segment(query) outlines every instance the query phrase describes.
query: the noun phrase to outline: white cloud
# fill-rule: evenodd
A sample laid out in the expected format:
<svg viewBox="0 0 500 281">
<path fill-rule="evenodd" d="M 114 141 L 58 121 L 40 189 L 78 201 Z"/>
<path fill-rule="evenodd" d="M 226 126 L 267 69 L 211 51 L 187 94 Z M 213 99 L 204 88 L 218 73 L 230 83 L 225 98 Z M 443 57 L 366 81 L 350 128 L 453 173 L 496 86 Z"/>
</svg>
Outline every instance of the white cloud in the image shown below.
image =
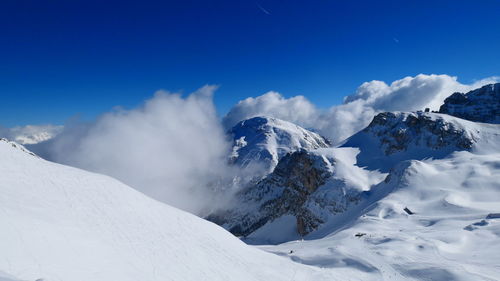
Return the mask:
<svg viewBox="0 0 500 281">
<path fill-rule="evenodd" d="M 304 125 L 303 121 L 312 119 L 317 113 L 317 108 L 303 96 L 297 96 L 290 98 L 284 98 L 281 94 L 271 91 L 255 98 L 250 97 L 238 102 L 223 119 L 223 122 L 226 128 L 230 128 L 238 122 L 245 119 L 263 115 L 271 116 L 292 122 L 300 125 Z"/>
<path fill-rule="evenodd" d="M 117 109 L 112 112 L 104 114 L 93 123 L 68 125 L 65 131 L 51 142 L 46 153 L 54 161 L 113 176 L 154 198 L 180 208 L 196 213 L 213 203 L 207 191 L 208 183 L 213 182 L 227 170 L 226 163 L 229 146 L 212 102 L 213 86 L 206 86 L 185 98 L 178 94 L 158 91 L 152 99 L 148 100 L 140 107 L 130 110 Z"/>
<path fill-rule="evenodd" d="M 437 110 L 445 98 L 457 91 L 467 91 L 472 88 L 468 85 L 460 84 L 455 77 L 444 75 L 425 75 L 421 74 L 414 77 L 407 77 L 393 82 L 389 85 L 381 81 L 377 81 L 365 82 L 359 87 L 354 95 L 346 97 L 345 101 L 350 102 L 361 99 L 365 101 L 366 105 L 372 107 L 377 110 L 394 111 L 407 111 L 419 109 L 426 107 Z"/>
<path fill-rule="evenodd" d="M 240 120 L 260 115 L 278 118 L 293 122 L 306 127 L 313 128 L 331 139 L 336 143 L 346 138 L 367 126 L 375 114 L 382 111 L 409 111 L 422 110 L 427 107 L 433 110 L 437 110 L 446 97 L 457 91 L 464 92 L 477 88 L 485 84 L 492 83 L 499 81 L 499 77 L 493 77 L 481 80 L 469 85 L 459 83 L 456 77 L 445 75 L 427 75 L 421 74 L 414 77 L 407 77 L 393 82 L 389 85 L 382 81 L 372 81 L 363 83 L 354 94 L 344 98 L 344 103 L 326 110 L 319 110 L 303 96 L 294 97 L 287 99 L 274 91 L 255 98 L 248 98 L 240 102 L 232 108 L 224 119 L 226 126 L 234 124 Z"/>
<path fill-rule="evenodd" d="M 17 142 L 24 145 L 27 144 L 34 144 L 42 142 L 51 139 L 61 132 L 64 126 L 50 125 L 27 125 L 25 126 L 18 126 L 10 128 L 0 128 L 0 136 Z"/>
</svg>

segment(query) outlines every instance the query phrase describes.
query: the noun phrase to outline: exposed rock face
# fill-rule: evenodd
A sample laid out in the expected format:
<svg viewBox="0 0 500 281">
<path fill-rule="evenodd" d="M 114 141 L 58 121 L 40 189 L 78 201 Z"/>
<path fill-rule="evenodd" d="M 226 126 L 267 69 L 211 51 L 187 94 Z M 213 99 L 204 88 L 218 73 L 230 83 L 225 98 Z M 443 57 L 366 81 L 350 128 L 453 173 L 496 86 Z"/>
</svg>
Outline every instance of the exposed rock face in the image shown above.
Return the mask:
<svg viewBox="0 0 500 281">
<path fill-rule="evenodd" d="M 334 171 L 335 160 L 303 150 L 287 154 L 281 159 L 274 171 L 255 185 L 248 188 L 238 195 L 242 202 L 240 208 L 225 212 L 208 218 L 222 225 L 232 233 L 239 236 L 247 236 L 267 223 L 285 215 L 290 215 L 296 217 L 296 225 L 298 234 L 305 236 L 326 221 L 325 213 L 330 214 L 345 211 L 348 203 L 358 201 L 356 193 L 351 194 L 345 191 L 343 183 L 338 180 L 331 179 Z"/>
<path fill-rule="evenodd" d="M 302 148 L 310 150 L 320 148 L 329 147 L 330 143 L 327 139 L 315 133 L 289 122 L 269 117 L 256 117 L 239 122 L 229 132 L 233 137 L 233 150 L 230 158 L 232 163 L 245 168 L 258 166 L 264 170 L 264 174 L 270 173 L 278 163 L 279 159 L 288 153 Z"/>
<path fill-rule="evenodd" d="M 475 142 L 476 138 L 473 132 L 468 131 L 456 124 L 436 114 L 417 112 L 419 113 L 401 113 L 385 112 L 377 115 L 363 132 L 374 136 L 379 140 L 385 154 L 388 155 L 407 150 L 410 146 L 430 148 L 436 150 L 450 146 L 459 150 L 469 150 Z"/>
<path fill-rule="evenodd" d="M 440 108 L 439 112 L 447 114 L 471 121 L 487 123 L 493 123 L 500 124 L 500 83 L 490 84 L 469 92 L 465 94 L 457 92 L 448 97 Z"/>
</svg>

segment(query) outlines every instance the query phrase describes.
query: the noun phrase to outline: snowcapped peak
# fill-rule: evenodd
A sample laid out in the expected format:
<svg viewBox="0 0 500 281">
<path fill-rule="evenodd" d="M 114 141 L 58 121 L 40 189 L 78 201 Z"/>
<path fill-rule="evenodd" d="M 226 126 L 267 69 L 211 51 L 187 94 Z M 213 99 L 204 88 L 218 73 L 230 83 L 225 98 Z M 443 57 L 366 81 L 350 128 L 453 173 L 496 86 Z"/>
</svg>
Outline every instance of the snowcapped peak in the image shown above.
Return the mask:
<svg viewBox="0 0 500 281">
<path fill-rule="evenodd" d="M 317 134 L 303 128 L 291 122 L 271 117 L 265 116 L 259 116 L 253 117 L 239 122 L 230 130 L 234 132 L 234 129 L 239 127 L 252 128 L 256 130 L 260 130 L 264 129 L 275 128 L 280 129 L 284 131 L 303 131 L 311 133 L 317 135 Z M 327 140 L 323 138 L 323 141 L 327 142 Z"/>
<path fill-rule="evenodd" d="M 316 133 L 312 132 L 292 123 L 282 120 L 270 117 L 264 117 L 260 116 L 241 121 L 232 128 L 229 132 L 233 137 L 234 142 L 231 157 L 232 162 L 243 167 L 256 166 L 264 167 L 266 172 L 270 172 L 277 164 L 279 159 L 289 152 L 297 150 L 302 148 L 310 150 L 319 148 L 330 147 L 329 141 L 325 138 Z"/>
<path fill-rule="evenodd" d="M 263 124 L 272 123 L 277 123 L 283 120 L 280 120 L 272 117 L 262 116 L 258 116 L 256 117 L 255 117 L 240 121 L 239 124 L 250 126 L 258 126 Z M 282 121 L 285 122 L 287 121 Z"/>
</svg>

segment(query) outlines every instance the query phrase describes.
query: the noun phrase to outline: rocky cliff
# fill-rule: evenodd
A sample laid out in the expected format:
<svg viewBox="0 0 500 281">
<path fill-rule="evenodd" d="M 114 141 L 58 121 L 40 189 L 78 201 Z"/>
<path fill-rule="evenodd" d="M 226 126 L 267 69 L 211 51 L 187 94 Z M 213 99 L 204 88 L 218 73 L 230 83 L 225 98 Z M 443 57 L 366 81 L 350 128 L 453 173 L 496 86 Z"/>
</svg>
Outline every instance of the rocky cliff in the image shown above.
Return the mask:
<svg viewBox="0 0 500 281">
<path fill-rule="evenodd" d="M 386 112 L 378 114 L 364 131 L 366 133 L 376 137 L 379 141 L 382 149 L 386 155 L 408 150 L 412 146 L 420 146 L 436 150 L 451 146 L 459 150 L 465 150 L 470 149 L 475 141 L 475 137 L 474 132 L 468 131 L 459 124 L 435 114 L 425 113 L 400 113 Z"/>
<path fill-rule="evenodd" d="M 285 216 L 293 217 L 295 221 L 295 230 L 300 236 L 304 236 L 312 232 L 327 220 L 330 215 L 345 211 L 349 204 L 356 203 L 359 199 L 359 191 L 348 189 L 343 181 L 332 177 L 335 173 L 336 160 L 319 154 L 302 149 L 286 155 L 280 160 L 274 171 L 256 184 L 245 189 L 238 196 L 241 202 L 240 207 L 214 215 L 209 218 L 227 229 L 234 234 L 240 236 L 247 236 L 268 223 Z"/>
<path fill-rule="evenodd" d="M 465 93 L 454 93 L 444 101 L 444 103 L 440 108 L 439 112 L 447 114 L 468 120 L 478 122 L 500 124 L 500 83 L 486 85 L 464 94 Z"/>
</svg>

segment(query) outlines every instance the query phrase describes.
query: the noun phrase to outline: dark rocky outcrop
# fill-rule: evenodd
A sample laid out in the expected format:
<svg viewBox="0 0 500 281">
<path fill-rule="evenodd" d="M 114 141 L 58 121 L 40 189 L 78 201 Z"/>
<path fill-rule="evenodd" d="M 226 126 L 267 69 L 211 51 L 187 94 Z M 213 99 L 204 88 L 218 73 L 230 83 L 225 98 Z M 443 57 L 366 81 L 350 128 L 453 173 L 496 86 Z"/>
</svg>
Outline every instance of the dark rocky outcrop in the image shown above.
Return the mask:
<svg viewBox="0 0 500 281">
<path fill-rule="evenodd" d="M 467 150 L 471 148 L 475 141 L 474 136 L 467 131 L 456 124 L 434 114 L 428 113 L 402 113 L 384 112 L 375 116 L 369 126 L 362 132 L 375 136 L 380 142 L 385 154 L 388 155 L 407 150 L 410 145 L 428 148 L 435 150 L 451 146 L 459 150 Z"/>
<path fill-rule="evenodd" d="M 477 122 L 500 124 L 500 83 L 486 85 L 465 94 L 456 92 L 444 100 L 444 104 L 440 107 L 439 112 L 447 114 L 464 119 Z"/>
<path fill-rule="evenodd" d="M 210 216 L 209 219 L 223 226 L 237 236 L 247 236 L 267 223 L 286 215 L 295 216 L 297 233 L 301 236 L 305 236 L 320 226 L 326 219 L 319 210 L 332 214 L 345 211 L 350 203 L 357 202 L 357 194 L 343 191 L 344 182 L 332 179 L 335 161 L 303 149 L 289 154 L 281 159 L 273 172 L 257 183 L 241 192 L 238 197 L 241 201 L 240 208 L 235 208 L 229 211 Z M 320 190 L 328 183 L 328 190 Z"/>
</svg>

